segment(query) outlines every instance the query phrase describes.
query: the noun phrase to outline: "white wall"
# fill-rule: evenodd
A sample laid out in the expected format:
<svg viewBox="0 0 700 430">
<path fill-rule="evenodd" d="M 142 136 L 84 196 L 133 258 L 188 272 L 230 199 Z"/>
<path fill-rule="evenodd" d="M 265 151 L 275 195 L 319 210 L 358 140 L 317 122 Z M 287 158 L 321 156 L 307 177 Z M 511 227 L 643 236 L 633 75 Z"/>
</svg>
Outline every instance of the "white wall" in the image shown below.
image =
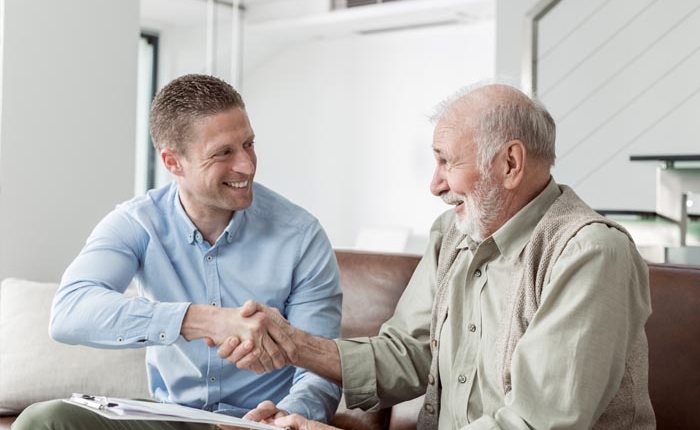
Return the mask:
<svg viewBox="0 0 700 430">
<path fill-rule="evenodd" d="M 699 148 L 695 121 L 700 105 L 700 88 L 696 82 L 700 66 L 697 31 L 700 17 L 697 0 L 681 0 L 673 2 L 639 2 L 635 0 L 597 0 L 593 1 L 563 0 L 540 21 L 540 46 L 538 92 L 557 122 L 557 164 L 553 172 L 558 181 L 571 185 L 593 208 L 608 209 L 655 210 L 655 178 L 657 162 L 629 162 L 629 155 L 668 154 L 697 154 Z M 538 4 L 539 0 L 497 0 L 497 72 L 519 76 L 526 39 L 525 29 L 526 13 Z"/>
<path fill-rule="evenodd" d="M 529 10 L 542 0 L 496 0 L 496 43 L 495 66 L 497 74 L 512 77 L 517 81 L 520 79 L 522 70 L 522 57 L 525 35 L 525 15 Z"/>
<path fill-rule="evenodd" d="M 320 219 L 336 247 L 351 247 L 364 227 L 403 227 L 418 236 L 426 235 L 434 218 L 448 207 L 428 192 L 434 162 L 431 150 L 432 127 L 427 118 L 439 101 L 462 86 L 493 75 L 494 35 L 493 21 L 473 25 L 446 26 L 312 41 L 292 47 L 270 58 L 244 76 L 244 91 L 256 137 L 256 145 L 259 157 L 258 179 L 308 209 Z M 414 251 L 423 252 L 420 245 Z"/>
<path fill-rule="evenodd" d="M 70 260 L 76 255 L 96 222 L 119 202 L 133 195 L 137 41 L 139 33 L 139 0 L 4 0 L 2 68 L 2 112 L 0 120 L 0 279 L 10 276 L 30 278 L 36 280 L 57 281 Z"/>
<path fill-rule="evenodd" d="M 432 128 L 427 118 L 436 104 L 449 94 L 472 81 L 491 77 L 494 73 L 495 27 L 491 19 L 471 24 L 448 25 L 365 35 L 354 34 L 310 37 L 269 47 L 270 41 L 286 39 L 279 32 L 283 26 L 258 27 L 246 33 L 242 91 L 256 135 L 256 148 L 259 160 L 257 180 L 306 208 L 321 220 L 335 247 L 353 247 L 363 228 L 398 228 L 410 233 L 409 251 L 422 252 L 427 233 L 434 218 L 448 207 L 428 192 L 434 162 L 430 148 Z M 161 36 L 161 86 L 181 74 L 204 71 L 205 30 L 202 26 L 174 26 L 148 22 L 147 26 L 157 29 Z M 217 75 L 229 79 L 227 65 L 220 65 Z"/>
</svg>

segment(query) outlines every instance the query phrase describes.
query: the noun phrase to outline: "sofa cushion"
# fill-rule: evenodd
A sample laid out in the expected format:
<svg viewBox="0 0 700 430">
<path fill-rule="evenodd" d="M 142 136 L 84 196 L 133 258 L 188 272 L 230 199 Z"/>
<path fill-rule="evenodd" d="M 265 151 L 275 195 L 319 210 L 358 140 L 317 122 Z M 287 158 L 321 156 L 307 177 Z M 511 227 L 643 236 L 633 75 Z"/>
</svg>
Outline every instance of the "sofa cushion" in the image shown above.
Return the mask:
<svg viewBox="0 0 700 430">
<path fill-rule="evenodd" d="M 56 398 L 64 398 L 75 392 L 101 394 L 119 397 L 149 397 L 145 365 L 145 349 L 131 349 L 109 350 L 59 344 L 48 337 L 48 326 L 51 303 L 57 287 L 56 283 L 43 283 L 11 278 L 7 278 L 0 285 L 0 415 L 9 415 L 18 413 L 31 403 Z"/>
</svg>

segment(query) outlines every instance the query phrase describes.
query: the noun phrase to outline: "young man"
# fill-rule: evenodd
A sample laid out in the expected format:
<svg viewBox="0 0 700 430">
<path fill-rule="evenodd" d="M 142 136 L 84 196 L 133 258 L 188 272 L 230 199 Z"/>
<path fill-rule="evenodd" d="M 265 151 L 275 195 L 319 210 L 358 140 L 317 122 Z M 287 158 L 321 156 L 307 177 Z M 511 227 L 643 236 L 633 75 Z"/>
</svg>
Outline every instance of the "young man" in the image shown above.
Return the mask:
<svg viewBox="0 0 700 430">
<path fill-rule="evenodd" d="M 264 417 L 277 417 L 292 413 L 325 422 L 333 415 L 341 394 L 335 385 L 305 370 L 283 366 L 283 354 L 260 327 L 260 317 L 241 318 L 240 307 L 250 299 L 278 309 L 294 324 L 322 337 L 337 337 L 340 333 L 341 301 L 337 263 L 326 234 L 315 217 L 253 180 L 256 170 L 255 138 L 241 96 L 228 84 L 211 76 L 187 75 L 172 81 L 158 93 L 151 108 L 151 135 L 165 167 L 175 179 L 172 183 L 119 205 L 97 225 L 80 254 L 65 271 L 53 305 L 50 330 L 52 338 L 62 342 L 104 348 L 148 347 L 146 363 L 151 393 L 155 399 L 243 417 L 265 400 L 272 400 L 277 406 Z M 16 420 L 13 429 L 103 428 L 154 429 L 170 428 L 207 429 L 210 425 L 143 422 L 113 422 L 58 400 L 32 405 Z M 250 367 L 258 373 L 275 370 L 262 376 L 240 369 L 217 357 L 215 347 L 232 335 L 254 346 L 255 363 Z M 122 294 L 134 279 L 139 287 L 139 297 L 128 297 Z"/>
</svg>

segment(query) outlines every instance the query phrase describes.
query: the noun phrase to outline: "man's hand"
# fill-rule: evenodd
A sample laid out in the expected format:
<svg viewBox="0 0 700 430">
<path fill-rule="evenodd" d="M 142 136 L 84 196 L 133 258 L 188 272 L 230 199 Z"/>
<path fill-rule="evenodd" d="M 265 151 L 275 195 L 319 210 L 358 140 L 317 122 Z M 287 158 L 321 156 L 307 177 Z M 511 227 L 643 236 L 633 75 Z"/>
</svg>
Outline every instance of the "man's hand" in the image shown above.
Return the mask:
<svg viewBox="0 0 700 430">
<path fill-rule="evenodd" d="M 284 363 L 306 369 L 341 386 L 342 386 L 342 371 L 338 347 L 333 340 L 313 335 L 302 330 L 294 327 L 275 309 L 249 301 L 241 309 L 241 317 L 259 317 L 267 329 L 268 338 L 263 338 L 263 345 L 271 350 L 276 346 L 282 355 L 274 355 L 275 360 L 284 360 Z M 254 341 L 244 340 L 240 342 L 236 339 L 228 339 L 219 345 L 218 356 L 227 360 L 242 369 L 250 369 L 260 374 L 261 365 L 257 363 L 256 351 L 260 347 Z M 279 365 L 281 361 L 275 361 L 274 365 Z"/>
<path fill-rule="evenodd" d="M 307 419 L 297 414 L 292 414 L 274 420 L 272 424 L 279 427 L 291 430 L 338 430 L 338 428 Z"/>
<path fill-rule="evenodd" d="M 284 367 L 288 361 L 285 353 L 271 337 L 271 333 L 278 339 L 285 339 L 284 334 L 276 323 L 268 320 L 267 314 L 257 311 L 257 303 L 249 300 L 242 308 L 220 308 L 204 305 L 190 305 L 182 324 L 181 333 L 186 340 L 204 338 L 207 345 L 221 347 L 223 343 L 228 348 L 236 348 L 240 344 L 245 345 L 246 352 L 246 368 L 259 373 L 270 371 Z"/>
<path fill-rule="evenodd" d="M 271 401 L 267 400 L 262 402 L 255 408 L 242 417 L 244 420 L 248 420 L 270 424 L 276 419 L 289 415 L 286 411 L 280 409 Z"/>
<path fill-rule="evenodd" d="M 241 310 L 241 317 L 253 317 L 257 315 L 263 315 L 269 337 L 263 339 L 265 349 L 273 349 L 277 348 L 280 353 L 274 356 L 274 365 L 278 368 L 294 363 L 297 355 L 297 347 L 292 338 L 295 330 L 277 309 L 271 308 L 248 300 Z M 258 357 L 256 355 L 256 346 L 254 342 L 248 340 L 241 342 L 234 338 L 230 338 L 219 345 L 218 356 L 227 360 L 242 369 L 250 369 L 259 373 Z"/>
<path fill-rule="evenodd" d="M 274 420 L 280 418 L 287 416 L 287 412 L 276 407 L 274 403 L 268 400 L 262 402 L 255 408 L 242 417 L 242 419 L 251 421 L 260 422 L 267 424 L 273 424 Z M 225 425 L 219 425 L 219 427 L 225 430 L 244 430 L 238 427 Z"/>
<path fill-rule="evenodd" d="M 289 430 L 340 430 L 338 428 L 305 418 L 297 414 L 288 415 L 285 411 L 283 415 L 268 420 L 260 421 L 267 424 L 271 424 L 275 426 Z M 272 408 L 277 409 L 272 402 L 267 401 L 262 403 L 255 409 L 249 413 L 249 414 L 262 408 L 263 404 L 266 411 L 271 410 L 267 404 L 271 405 Z M 227 425 L 219 425 L 217 426 L 224 430 L 242 430 L 241 428 Z M 247 419 L 248 414 L 242 418 Z"/>
</svg>

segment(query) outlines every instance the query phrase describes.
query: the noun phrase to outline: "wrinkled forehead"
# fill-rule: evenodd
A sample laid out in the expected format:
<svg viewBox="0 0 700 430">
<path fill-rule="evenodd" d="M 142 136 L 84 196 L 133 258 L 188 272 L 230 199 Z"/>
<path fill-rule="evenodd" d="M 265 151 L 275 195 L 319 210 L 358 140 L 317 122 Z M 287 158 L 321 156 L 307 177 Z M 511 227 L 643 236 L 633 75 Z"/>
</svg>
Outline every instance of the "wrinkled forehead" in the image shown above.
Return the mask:
<svg viewBox="0 0 700 430">
<path fill-rule="evenodd" d="M 458 120 L 445 116 L 436 124 L 433 135 L 433 141 L 432 146 L 434 151 L 445 158 L 454 159 L 460 159 L 471 154 L 475 150 L 476 146 L 473 129 L 469 121 Z"/>
</svg>

